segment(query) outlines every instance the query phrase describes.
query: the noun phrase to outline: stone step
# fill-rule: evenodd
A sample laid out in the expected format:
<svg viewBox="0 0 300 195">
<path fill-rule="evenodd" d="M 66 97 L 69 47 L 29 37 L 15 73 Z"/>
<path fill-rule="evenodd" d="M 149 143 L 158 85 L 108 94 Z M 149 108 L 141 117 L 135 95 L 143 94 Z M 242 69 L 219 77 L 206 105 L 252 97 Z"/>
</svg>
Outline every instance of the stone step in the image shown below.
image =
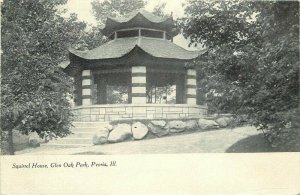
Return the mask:
<svg viewBox="0 0 300 195">
<path fill-rule="evenodd" d="M 74 122 L 72 123 L 75 128 L 86 127 L 101 127 L 105 126 L 109 124 L 109 122 Z"/>
<path fill-rule="evenodd" d="M 47 144 L 51 145 L 55 145 L 60 144 L 71 145 L 69 144 L 73 145 L 82 144 L 90 145 L 94 144 L 92 142 L 92 138 L 60 138 L 56 140 L 52 140 Z"/>
<path fill-rule="evenodd" d="M 73 133 L 80 132 L 96 132 L 102 128 L 99 127 L 80 127 L 76 128 L 72 128 L 71 130 Z"/>
<path fill-rule="evenodd" d="M 93 135 L 97 133 L 101 127 L 108 125 L 108 123 L 90 122 L 75 122 L 74 126 L 76 126 L 71 129 L 72 134 L 71 134 L 66 137 L 62 138 L 58 138 L 55 140 L 50 140 L 47 144 L 47 145 L 56 146 L 61 146 L 76 147 L 89 146 L 93 145 L 92 141 L 93 137 Z"/>
<path fill-rule="evenodd" d="M 75 148 L 82 147 L 91 146 L 91 144 L 69 144 L 55 143 L 48 143 L 46 144 L 50 146 L 53 147 L 51 146 L 56 147 L 62 147 L 66 148 L 64 147 L 71 148 Z"/>
<path fill-rule="evenodd" d="M 74 132 L 74 133 L 67 136 L 66 138 L 89 138 L 93 139 L 91 138 L 97 133 L 95 132 Z"/>
<path fill-rule="evenodd" d="M 213 116 L 206 116 L 201 118 L 209 120 L 215 120 L 217 118 Z"/>
</svg>

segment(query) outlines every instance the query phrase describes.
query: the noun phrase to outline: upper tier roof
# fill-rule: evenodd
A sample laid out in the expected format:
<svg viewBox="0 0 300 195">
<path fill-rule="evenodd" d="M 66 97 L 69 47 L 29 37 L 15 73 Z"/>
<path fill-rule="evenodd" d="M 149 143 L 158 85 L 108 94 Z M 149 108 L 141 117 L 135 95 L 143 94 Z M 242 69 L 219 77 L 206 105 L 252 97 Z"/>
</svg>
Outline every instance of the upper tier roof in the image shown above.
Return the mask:
<svg viewBox="0 0 300 195">
<path fill-rule="evenodd" d="M 122 17 L 115 18 L 111 17 L 107 18 L 105 26 L 102 30 L 103 34 L 107 36 L 108 36 L 115 31 L 123 29 L 134 28 L 148 28 L 166 31 L 171 35 L 173 34 L 174 22 L 172 17 L 160 17 L 155 15 L 150 12 L 143 10 L 138 10 L 140 11 L 135 11 L 128 14 Z"/>
<path fill-rule="evenodd" d="M 74 55 L 83 59 L 91 60 L 104 59 L 109 59 L 120 58 L 131 52 L 135 47 L 139 47 L 141 49 L 146 53 L 154 57 L 163 58 L 175 59 L 188 60 L 195 58 L 203 53 L 205 51 L 189 51 L 167 40 L 143 37 L 134 37 L 130 38 L 122 38 L 113 40 L 106 43 L 94 49 L 87 51 L 70 50 L 70 53 L 74 54 Z"/>
<path fill-rule="evenodd" d="M 152 13 L 145 10 L 137 10 L 139 11 L 134 11 L 124 16 L 120 17 L 107 17 L 117 22 L 122 23 L 127 22 L 134 18 L 137 14 L 141 14 L 143 16 L 148 20 L 155 23 L 160 23 L 168 19 L 170 19 L 169 18 L 157 16 Z"/>
</svg>

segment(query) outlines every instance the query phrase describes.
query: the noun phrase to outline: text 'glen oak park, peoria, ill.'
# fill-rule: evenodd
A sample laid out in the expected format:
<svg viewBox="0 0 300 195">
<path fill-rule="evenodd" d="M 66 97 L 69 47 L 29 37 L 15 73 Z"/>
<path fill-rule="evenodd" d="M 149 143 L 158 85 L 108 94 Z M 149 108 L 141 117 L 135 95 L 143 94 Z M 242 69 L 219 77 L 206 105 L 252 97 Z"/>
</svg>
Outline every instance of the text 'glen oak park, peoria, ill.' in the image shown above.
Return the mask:
<svg viewBox="0 0 300 195">
<path fill-rule="evenodd" d="M 117 165 L 116 161 L 104 162 L 99 162 L 91 161 L 93 162 L 88 162 L 84 161 L 86 162 L 70 162 L 58 163 L 54 162 L 45 164 L 35 163 L 31 163 L 21 164 L 13 163 L 12 166 L 13 169 L 31 169 L 56 168 L 86 168 L 105 167 L 113 167 L 117 166 Z"/>
</svg>

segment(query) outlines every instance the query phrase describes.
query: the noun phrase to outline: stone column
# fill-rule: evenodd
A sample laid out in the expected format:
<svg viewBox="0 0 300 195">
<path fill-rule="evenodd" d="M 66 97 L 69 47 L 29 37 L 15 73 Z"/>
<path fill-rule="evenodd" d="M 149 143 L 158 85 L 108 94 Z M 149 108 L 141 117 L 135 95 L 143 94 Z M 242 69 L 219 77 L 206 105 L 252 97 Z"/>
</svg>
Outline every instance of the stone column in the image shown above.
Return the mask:
<svg viewBox="0 0 300 195">
<path fill-rule="evenodd" d="M 106 92 L 107 84 L 107 76 L 105 74 L 101 74 L 98 78 L 97 89 L 97 94 L 98 104 L 106 104 L 107 102 L 107 96 Z"/>
<path fill-rule="evenodd" d="M 177 78 L 175 82 L 176 82 L 176 104 L 183 104 L 184 102 L 185 93 L 184 95 L 185 86 L 185 75 L 183 74 L 177 74 L 176 76 Z"/>
<path fill-rule="evenodd" d="M 186 100 L 187 104 L 196 104 L 196 92 L 197 88 L 196 75 L 196 71 L 197 70 L 189 68 L 191 69 L 187 69 L 186 82 Z"/>
<path fill-rule="evenodd" d="M 145 104 L 146 102 L 146 67 L 144 66 L 132 66 L 132 104 Z"/>
<path fill-rule="evenodd" d="M 84 106 L 91 105 L 92 103 L 92 79 L 91 70 L 83 70 L 82 73 L 82 105 Z"/>
</svg>

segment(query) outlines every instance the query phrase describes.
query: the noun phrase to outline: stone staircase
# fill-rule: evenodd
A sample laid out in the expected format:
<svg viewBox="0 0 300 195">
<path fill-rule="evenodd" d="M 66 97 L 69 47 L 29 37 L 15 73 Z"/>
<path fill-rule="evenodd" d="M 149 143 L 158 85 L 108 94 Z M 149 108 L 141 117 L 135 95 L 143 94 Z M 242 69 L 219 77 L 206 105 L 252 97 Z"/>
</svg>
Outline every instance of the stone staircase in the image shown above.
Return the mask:
<svg viewBox="0 0 300 195">
<path fill-rule="evenodd" d="M 74 127 L 71 130 L 73 134 L 71 134 L 66 137 L 62 138 L 58 138 L 55 140 L 51 140 L 46 144 L 49 146 L 56 146 L 73 147 L 92 146 L 93 144 L 92 140 L 93 136 L 100 128 L 105 126 L 108 125 L 108 122 L 75 122 L 73 123 Z"/>
</svg>

